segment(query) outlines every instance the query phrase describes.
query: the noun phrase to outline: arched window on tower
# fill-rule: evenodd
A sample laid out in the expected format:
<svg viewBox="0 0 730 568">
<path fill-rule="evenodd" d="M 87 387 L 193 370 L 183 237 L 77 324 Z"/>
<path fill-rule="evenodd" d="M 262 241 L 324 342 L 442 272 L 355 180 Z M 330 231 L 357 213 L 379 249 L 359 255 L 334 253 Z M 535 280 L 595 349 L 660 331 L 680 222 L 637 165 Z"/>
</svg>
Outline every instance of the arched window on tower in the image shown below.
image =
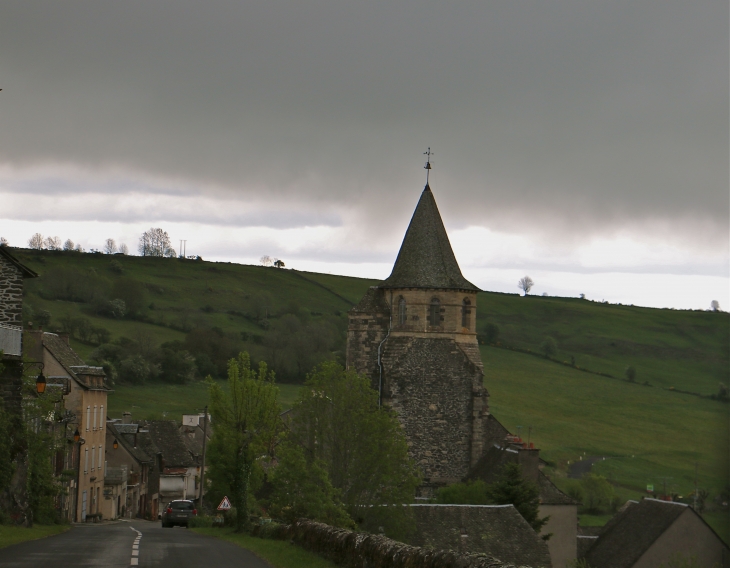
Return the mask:
<svg viewBox="0 0 730 568">
<path fill-rule="evenodd" d="M 432 326 L 441 326 L 440 304 L 440 300 L 437 298 L 432 298 L 430 306 L 429 319 L 429 324 Z"/>
<path fill-rule="evenodd" d="M 465 298 L 462 303 L 462 328 L 470 329 L 470 324 L 471 304 L 469 299 Z"/>
<path fill-rule="evenodd" d="M 398 323 L 402 326 L 406 324 L 407 320 L 407 314 L 406 299 L 400 296 L 398 304 Z"/>
</svg>

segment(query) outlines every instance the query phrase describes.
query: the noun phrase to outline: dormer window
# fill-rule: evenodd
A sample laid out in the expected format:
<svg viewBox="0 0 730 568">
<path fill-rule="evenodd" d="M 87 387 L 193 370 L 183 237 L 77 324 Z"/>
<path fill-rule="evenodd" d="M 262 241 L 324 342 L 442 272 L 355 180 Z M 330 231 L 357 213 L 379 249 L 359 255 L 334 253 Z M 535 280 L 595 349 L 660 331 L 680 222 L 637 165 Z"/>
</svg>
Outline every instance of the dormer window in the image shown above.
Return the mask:
<svg viewBox="0 0 730 568">
<path fill-rule="evenodd" d="M 398 303 L 398 324 L 402 326 L 406 324 L 407 318 L 407 311 L 406 300 L 401 296 Z"/>
<path fill-rule="evenodd" d="M 440 300 L 437 298 L 432 298 L 430 305 L 429 316 L 429 325 L 435 327 L 441 325 L 441 318 L 440 311 L 441 309 L 440 304 Z"/>
<path fill-rule="evenodd" d="M 471 304 L 469 298 L 464 298 L 462 305 L 462 328 L 470 328 L 470 324 Z"/>
</svg>

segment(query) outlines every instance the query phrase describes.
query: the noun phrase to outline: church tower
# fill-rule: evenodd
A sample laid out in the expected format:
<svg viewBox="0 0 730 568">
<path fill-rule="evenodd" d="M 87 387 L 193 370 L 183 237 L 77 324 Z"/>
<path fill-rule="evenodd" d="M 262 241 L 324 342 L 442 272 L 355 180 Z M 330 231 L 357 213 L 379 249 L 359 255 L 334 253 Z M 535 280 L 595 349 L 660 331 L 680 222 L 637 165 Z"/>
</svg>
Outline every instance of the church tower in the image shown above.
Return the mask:
<svg viewBox="0 0 730 568">
<path fill-rule="evenodd" d="M 476 336 L 476 302 L 479 289 L 463 277 L 453 252 L 432 192 L 427 182 L 406 233 L 391 275 L 379 285 L 372 287 L 349 313 L 347 352 L 347 367 L 371 378 L 373 387 L 379 392 L 381 403 L 394 409 L 405 430 L 410 452 L 423 475 L 422 495 L 428 495 L 438 487 L 463 480 L 484 453 L 488 419 L 488 394 L 483 385 L 483 369 Z"/>
</svg>

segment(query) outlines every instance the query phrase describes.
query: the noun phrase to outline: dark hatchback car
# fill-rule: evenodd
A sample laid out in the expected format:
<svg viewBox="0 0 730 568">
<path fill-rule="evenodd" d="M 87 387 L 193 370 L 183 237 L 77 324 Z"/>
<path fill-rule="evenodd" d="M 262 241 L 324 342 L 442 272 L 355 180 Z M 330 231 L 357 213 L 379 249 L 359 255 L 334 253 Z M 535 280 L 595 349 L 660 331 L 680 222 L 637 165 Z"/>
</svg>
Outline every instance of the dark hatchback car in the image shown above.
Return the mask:
<svg viewBox="0 0 730 568">
<path fill-rule="evenodd" d="M 170 502 L 162 515 L 162 527 L 165 528 L 173 527 L 175 525 L 186 526 L 187 528 L 189 520 L 197 514 L 193 501 L 187 500 L 176 500 Z"/>
</svg>

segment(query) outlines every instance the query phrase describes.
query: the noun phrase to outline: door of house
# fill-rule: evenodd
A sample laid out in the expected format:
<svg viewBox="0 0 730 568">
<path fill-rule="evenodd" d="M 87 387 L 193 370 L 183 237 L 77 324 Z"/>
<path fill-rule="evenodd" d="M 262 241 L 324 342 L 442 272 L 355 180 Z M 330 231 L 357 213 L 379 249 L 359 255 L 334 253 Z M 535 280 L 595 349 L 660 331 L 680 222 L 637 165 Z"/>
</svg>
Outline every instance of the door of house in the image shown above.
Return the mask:
<svg viewBox="0 0 730 568">
<path fill-rule="evenodd" d="M 87 511 L 87 492 L 85 489 L 82 493 L 82 504 L 81 517 L 81 521 L 84 522 L 86 521 Z"/>
</svg>

